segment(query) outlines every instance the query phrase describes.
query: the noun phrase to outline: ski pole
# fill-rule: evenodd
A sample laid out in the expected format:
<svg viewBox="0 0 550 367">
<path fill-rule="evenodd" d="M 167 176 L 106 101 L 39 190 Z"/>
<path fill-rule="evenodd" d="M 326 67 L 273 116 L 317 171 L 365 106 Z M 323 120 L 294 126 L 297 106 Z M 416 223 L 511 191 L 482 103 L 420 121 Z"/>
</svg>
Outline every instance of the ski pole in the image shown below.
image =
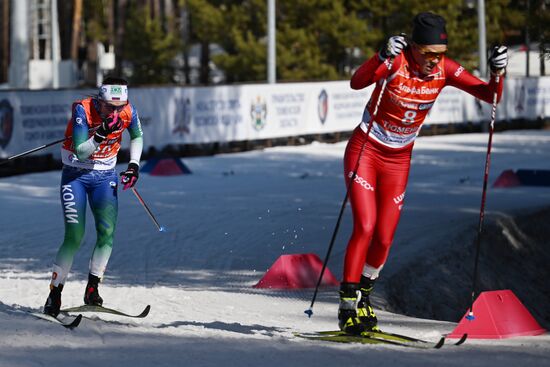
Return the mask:
<svg viewBox="0 0 550 367">
<path fill-rule="evenodd" d="M 140 203 L 143 207 L 157 228 L 159 232 L 164 232 L 166 231 L 165 227 L 161 226 L 158 222 L 153 214 L 143 199 L 136 189 L 132 187 L 132 190 L 135 195 Z"/>
<path fill-rule="evenodd" d="M 18 154 L 7 158 L 7 159 L 1 162 L 0 161 L 0 166 L 8 163 L 12 160 L 22 157 L 35 152 L 46 148 L 63 142 L 68 139 L 72 139 L 72 136 L 68 136 L 63 138 L 43 145 Z M 91 132 L 95 132 L 98 128 L 100 126 L 93 128 L 90 129 Z"/>
<path fill-rule="evenodd" d="M 0 161 L 0 166 L 6 164 L 15 159 L 21 157 L 25 156 L 32 153 L 63 142 L 67 139 L 71 138 L 69 137 L 65 137 L 62 139 L 60 139 L 40 146 L 21 153 L 15 155 L 7 158 L 7 159 L 1 162 Z"/>
<path fill-rule="evenodd" d="M 481 237 L 484 219 L 484 215 L 488 180 L 490 165 L 490 158 L 494 128 L 496 117 L 496 113 L 498 94 L 498 89 L 494 92 L 491 113 L 491 119 L 489 127 L 489 134 L 485 165 L 483 186 L 482 193 L 479 219 L 476 243 L 476 250 L 473 275 L 473 282 L 472 286 L 470 310 L 466 318 L 469 320 L 474 320 L 475 318 L 473 310 L 473 305 L 477 291 L 478 266 L 481 243 Z M 496 74 L 495 80 L 498 87 L 500 77 Z"/>
<path fill-rule="evenodd" d="M 347 186 L 346 193 L 341 205 L 338 217 L 324 261 L 313 295 L 310 306 L 304 313 L 311 317 L 313 314 L 313 308 L 324 273 L 338 232 L 343 214 L 350 194 L 350 188 L 357 174 L 361 157 L 367 144 L 368 139 L 375 116 L 376 117 L 381 100 L 387 84 L 388 77 L 386 77 L 383 82 L 380 93 L 377 100 L 373 114 L 369 122 L 365 138 L 358 156 L 355 168 Z M 390 71 L 393 65 L 393 58 L 390 59 L 387 65 L 388 71 Z"/>
</svg>

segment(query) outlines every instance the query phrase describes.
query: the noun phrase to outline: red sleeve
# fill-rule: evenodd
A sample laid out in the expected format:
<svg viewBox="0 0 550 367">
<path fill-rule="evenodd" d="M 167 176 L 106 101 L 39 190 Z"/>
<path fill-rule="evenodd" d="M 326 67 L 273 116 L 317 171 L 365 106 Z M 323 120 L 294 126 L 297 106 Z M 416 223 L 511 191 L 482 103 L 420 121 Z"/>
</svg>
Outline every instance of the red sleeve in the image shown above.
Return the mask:
<svg viewBox="0 0 550 367">
<path fill-rule="evenodd" d="M 490 82 L 487 83 L 471 74 L 455 61 L 445 57 L 445 66 L 446 84 L 462 90 L 472 95 L 477 98 L 489 103 L 493 103 L 493 96 L 496 90 L 497 92 L 497 103 L 500 101 L 503 89 L 504 76 L 500 76 L 498 86 L 494 76 L 491 76 Z"/>
<path fill-rule="evenodd" d="M 377 81 L 386 77 L 391 73 L 395 72 L 399 67 L 402 61 L 402 54 L 396 57 L 392 65 L 391 72 L 388 68 L 389 58 L 384 61 L 381 61 L 377 52 L 375 55 L 361 65 L 354 73 L 350 81 L 351 88 L 356 90 L 364 88 Z"/>
</svg>

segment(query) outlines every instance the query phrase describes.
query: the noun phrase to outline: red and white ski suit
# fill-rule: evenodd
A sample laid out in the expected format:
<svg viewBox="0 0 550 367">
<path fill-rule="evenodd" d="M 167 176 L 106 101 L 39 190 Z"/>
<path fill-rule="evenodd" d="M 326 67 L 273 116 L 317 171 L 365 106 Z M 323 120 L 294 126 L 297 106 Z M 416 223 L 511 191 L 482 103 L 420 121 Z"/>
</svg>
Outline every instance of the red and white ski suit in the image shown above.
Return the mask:
<svg viewBox="0 0 550 367">
<path fill-rule="evenodd" d="M 366 139 L 366 132 L 385 78 L 387 78 L 387 84 L 370 132 L 366 146 L 361 156 L 356 176 L 349 190 L 349 195 L 354 221 L 353 232 L 349 241 L 345 257 L 343 282 L 358 283 L 365 265 L 365 275 L 375 278 L 386 261 L 399 219 L 404 200 L 414 142 L 428 113 L 442 89 L 446 86 L 453 86 L 491 104 L 494 92 L 498 90 L 498 101 L 502 97 L 503 77 L 497 85 L 493 76 L 488 84 L 472 75 L 456 62 L 444 56 L 430 75 L 424 76 L 420 74 L 409 48 L 394 59 L 391 70 L 388 70 L 388 60 L 382 62 L 377 54 L 360 66 L 351 79 L 351 88 L 362 89 L 376 82 L 377 84 L 365 109 L 361 123 L 355 130 L 347 145 L 344 158 L 344 174 L 347 185 L 356 167 L 361 148 Z M 369 269 L 374 270 L 374 274 L 369 274 Z"/>
</svg>

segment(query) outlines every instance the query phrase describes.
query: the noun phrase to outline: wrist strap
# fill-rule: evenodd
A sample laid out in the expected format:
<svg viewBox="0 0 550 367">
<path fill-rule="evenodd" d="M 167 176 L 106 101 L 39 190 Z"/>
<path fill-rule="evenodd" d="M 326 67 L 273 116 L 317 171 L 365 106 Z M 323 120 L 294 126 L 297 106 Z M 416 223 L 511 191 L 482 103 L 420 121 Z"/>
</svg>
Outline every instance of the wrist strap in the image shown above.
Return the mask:
<svg viewBox="0 0 550 367">
<path fill-rule="evenodd" d="M 98 143 L 102 143 L 106 138 L 106 136 L 104 136 L 100 135 L 97 131 L 94 135 L 94 140 Z"/>
<path fill-rule="evenodd" d="M 139 171 L 139 165 L 133 162 L 130 162 L 128 165 L 128 170 L 130 170 L 130 169 L 135 171 Z"/>
</svg>

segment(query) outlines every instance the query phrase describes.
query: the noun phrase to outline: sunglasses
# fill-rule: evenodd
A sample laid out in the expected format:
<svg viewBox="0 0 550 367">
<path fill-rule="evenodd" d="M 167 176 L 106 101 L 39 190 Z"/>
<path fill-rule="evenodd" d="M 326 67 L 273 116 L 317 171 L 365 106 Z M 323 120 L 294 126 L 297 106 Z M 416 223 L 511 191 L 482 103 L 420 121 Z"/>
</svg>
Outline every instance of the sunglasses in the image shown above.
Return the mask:
<svg viewBox="0 0 550 367">
<path fill-rule="evenodd" d="M 437 59 L 440 60 L 446 53 L 446 51 L 440 52 L 433 52 L 420 50 L 418 47 L 417 50 L 422 56 L 428 60 L 433 60 Z"/>
<path fill-rule="evenodd" d="M 102 109 L 103 107 L 105 111 L 112 112 L 119 112 L 123 110 L 126 106 L 127 104 L 122 105 L 120 106 L 116 106 L 105 103 L 103 103 L 102 105 Z"/>
</svg>

